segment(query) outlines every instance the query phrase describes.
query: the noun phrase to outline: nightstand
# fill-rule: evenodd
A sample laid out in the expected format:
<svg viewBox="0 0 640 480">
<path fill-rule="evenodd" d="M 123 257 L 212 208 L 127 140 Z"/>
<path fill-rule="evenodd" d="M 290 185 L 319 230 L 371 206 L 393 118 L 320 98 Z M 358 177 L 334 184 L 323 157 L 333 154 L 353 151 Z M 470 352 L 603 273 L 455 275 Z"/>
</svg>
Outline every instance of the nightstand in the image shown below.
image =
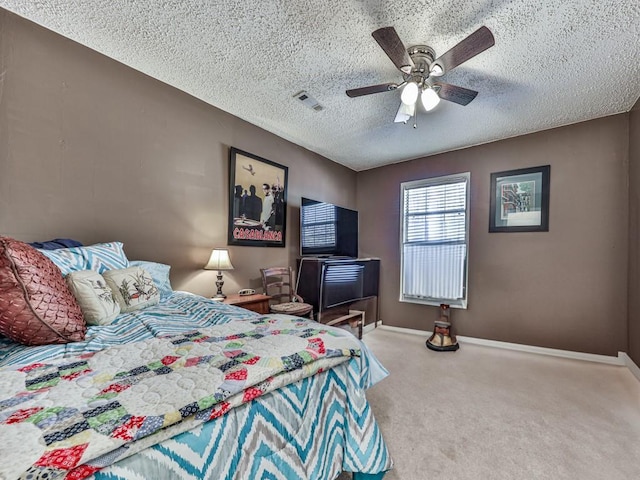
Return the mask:
<svg viewBox="0 0 640 480">
<path fill-rule="evenodd" d="M 248 310 L 263 314 L 266 314 L 270 312 L 269 305 L 270 296 L 262 294 L 258 294 L 239 296 L 241 295 L 233 294 L 235 295 L 230 295 L 222 302 L 226 304 L 238 306 Z"/>
</svg>

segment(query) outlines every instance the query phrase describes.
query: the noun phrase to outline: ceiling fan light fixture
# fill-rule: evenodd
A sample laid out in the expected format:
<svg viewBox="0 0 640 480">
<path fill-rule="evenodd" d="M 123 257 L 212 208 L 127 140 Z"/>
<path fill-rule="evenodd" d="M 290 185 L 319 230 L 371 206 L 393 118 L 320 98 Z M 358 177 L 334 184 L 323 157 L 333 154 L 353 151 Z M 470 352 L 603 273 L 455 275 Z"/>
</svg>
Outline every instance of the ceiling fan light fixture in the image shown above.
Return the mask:
<svg viewBox="0 0 640 480">
<path fill-rule="evenodd" d="M 392 62 L 402 73 L 403 82 L 398 83 L 387 83 L 346 90 L 346 95 L 350 98 L 401 89 L 401 104 L 396 115 L 395 122 L 406 122 L 413 116 L 413 127 L 417 128 L 417 101 L 420 96 L 424 110 L 432 111 L 442 99 L 464 106 L 469 104 L 478 95 L 478 91 L 430 79 L 430 77 L 440 77 L 494 45 L 495 40 L 490 30 L 485 25 L 479 28 L 438 57 L 432 47 L 422 44 L 416 45 L 406 48 L 393 26 L 376 29 L 372 34 L 375 40 Z"/>
<path fill-rule="evenodd" d="M 419 88 L 416 82 L 408 82 L 403 89 L 401 96 L 401 100 L 403 104 L 408 105 L 415 105 L 419 94 Z"/>
<path fill-rule="evenodd" d="M 415 104 L 411 105 L 407 105 L 401 102 L 395 118 L 393 123 L 406 123 L 414 115 L 415 111 Z"/>
<path fill-rule="evenodd" d="M 422 103 L 425 109 L 425 110 L 429 111 L 436 107 L 440 101 L 440 98 L 437 93 L 433 88 L 430 87 L 425 89 L 422 93 L 421 97 Z"/>
<path fill-rule="evenodd" d="M 444 70 L 441 65 L 437 63 L 433 63 L 430 69 L 430 75 L 438 77 L 443 75 L 444 74 Z"/>
</svg>

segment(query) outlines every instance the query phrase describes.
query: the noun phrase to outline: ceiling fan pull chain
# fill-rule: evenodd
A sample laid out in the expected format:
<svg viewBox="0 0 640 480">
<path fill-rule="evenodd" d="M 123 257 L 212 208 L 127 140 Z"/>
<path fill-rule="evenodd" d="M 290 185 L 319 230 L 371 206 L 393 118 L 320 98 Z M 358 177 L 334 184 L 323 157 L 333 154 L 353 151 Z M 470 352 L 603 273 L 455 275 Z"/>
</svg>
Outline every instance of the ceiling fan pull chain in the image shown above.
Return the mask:
<svg viewBox="0 0 640 480">
<path fill-rule="evenodd" d="M 416 107 L 414 111 L 414 121 L 413 128 L 416 129 L 417 127 L 417 119 L 418 109 L 416 104 Z"/>
</svg>

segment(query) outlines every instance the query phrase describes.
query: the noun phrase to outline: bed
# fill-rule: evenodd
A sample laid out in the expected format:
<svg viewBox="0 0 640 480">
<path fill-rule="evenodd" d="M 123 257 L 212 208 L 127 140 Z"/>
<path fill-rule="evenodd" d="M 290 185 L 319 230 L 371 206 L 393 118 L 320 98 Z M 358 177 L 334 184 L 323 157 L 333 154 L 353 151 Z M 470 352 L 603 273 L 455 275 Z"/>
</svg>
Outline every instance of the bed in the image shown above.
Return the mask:
<svg viewBox="0 0 640 480">
<path fill-rule="evenodd" d="M 184 292 L 173 292 L 168 281 L 168 266 L 150 262 L 128 262 L 120 244 L 112 243 L 107 253 L 84 246 L 52 252 L 41 251 L 66 275 L 86 269 L 102 273 L 121 268 L 143 268 L 154 281 L 160 301 L 132 311 L 118 314 L 109 325 L 88 325 L 83 340 L 57 344 L 26 346 L 0 335 L 0 478 L 137 479 L 335 479 L 342 471 L 353 472 L 354 479 L 379 479 L 392 467 L 392 461 L 363 391 L 388 374 L 363 343 L 348 332 L 289 315 L 261 315 Z"/>
</svg>

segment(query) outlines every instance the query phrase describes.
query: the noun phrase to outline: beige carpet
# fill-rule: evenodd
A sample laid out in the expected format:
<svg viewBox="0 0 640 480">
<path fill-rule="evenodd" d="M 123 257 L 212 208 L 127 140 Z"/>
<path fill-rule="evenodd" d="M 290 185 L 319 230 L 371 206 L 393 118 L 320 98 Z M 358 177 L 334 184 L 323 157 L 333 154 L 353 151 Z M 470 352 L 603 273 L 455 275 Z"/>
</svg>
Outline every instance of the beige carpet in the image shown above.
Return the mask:
<svg viewBox="0 0 640 480">
<path fill-rule="evenodd" d="M 640 382 L 624 367 L 572 360 L 465 344 L 456 352 L 432 352 L 425 347 L 425 337 L 376 329 L 365 336 L 365 342 L 390 372 L 390 376 L 369 390 L 367 395 L 395 463 L 394 470 L 385 475 L 385 480 L 437 480 L 540 479 L 621 480 L 640 479 Z"/>
</svg>

